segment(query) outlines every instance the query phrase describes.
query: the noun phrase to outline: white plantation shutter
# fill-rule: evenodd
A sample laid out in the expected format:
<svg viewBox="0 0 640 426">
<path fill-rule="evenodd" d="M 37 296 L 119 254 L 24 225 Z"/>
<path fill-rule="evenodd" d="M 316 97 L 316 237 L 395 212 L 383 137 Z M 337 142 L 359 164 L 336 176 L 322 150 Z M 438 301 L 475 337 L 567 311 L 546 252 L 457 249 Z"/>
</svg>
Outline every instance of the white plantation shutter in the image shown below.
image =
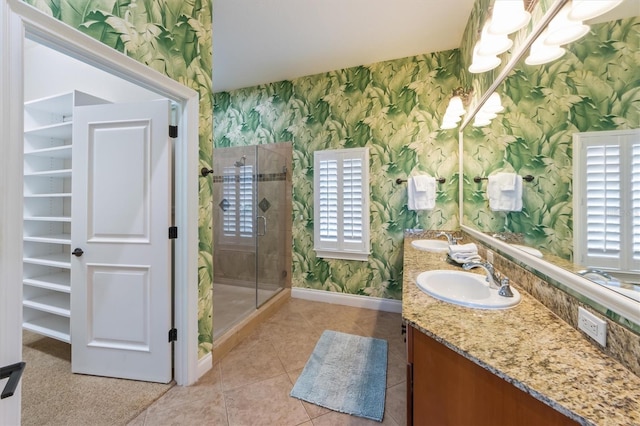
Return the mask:
<svg viewBox="0 0 640 426">
<path fill-rule="evenodd" d="M 574 135 L 574 187 L 575 191 L 574 214 L 574 251 L 577 263 L 589 267 L 596 267 L 609 270 L 628 272 L 640 270 L 640 131 L 636 130 L 582 133 Z"/>
<path fill-rule="evenodd" d="M 369 161 L 367 148 L 315 151 L 314 157 L 314 247 L 319 257 L 336 258 L 354 260 L 367 260 L 369 253 L 369 188 L 368 171 Z"/>
<path fill-rule="evenodd" d="M 225 199 L 222 217 L 223 223 L 223 237 L 221 241 L 228 243 L 241 244 L 245 243 L 250 244 L 253 237 L 254 217 L 254 202 L 253 191 L 254 187 L 253 168 L 251 165 L 237 167 L 233 166 L 224 168 L 223 173 L 223 201 Z"/>
<path fill-rule="evenodd" d="M 344 241 L 358 243 L 362 241 L 363 234 L 362 223 L 362 186 L 363 181 L 362 176 L 362 159 L 345 159 L 343 163 L 343 225 L 344 223 L 343 233 Z"/>
<path fill-rule="evenodd" d="M 586 147 L 586 196 L 587 256 L 596 257 L 619 259 L 621 252 L 621 190 L 620 145 L 595 145 Z"/>
<path fill-rule="evenodd" d="M 640 139 L 640 134 L 632 144 L 631 155 L 631 210 L 631 224 L 632 246 L 631 255 L 632 269 L 636 270 L 640 270 Z"/>
<path fill-rule="evenodd" d="M 338 238 L 338 160 L 325 160 L 320 162 L 317 169 L 319 173 L 319 183 L 318 187 L 319 193 L 319 220 L 316 222 L 319 224 L 320 238 L 325 241 L 337 242 Z"/>
</svg>

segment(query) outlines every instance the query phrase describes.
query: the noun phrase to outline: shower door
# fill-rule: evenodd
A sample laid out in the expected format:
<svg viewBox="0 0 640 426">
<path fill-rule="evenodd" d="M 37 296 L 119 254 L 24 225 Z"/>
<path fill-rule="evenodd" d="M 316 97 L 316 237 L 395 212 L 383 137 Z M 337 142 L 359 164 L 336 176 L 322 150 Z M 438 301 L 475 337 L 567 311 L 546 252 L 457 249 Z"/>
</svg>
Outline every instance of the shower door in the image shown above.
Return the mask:
<svg viewBox="0 0 640 426">
<path fill-rule="evenodd" d="M 287 227 L 291 227 L 290 199 L 286 196 L 287 182 L 290 165 L 287 155 L 290 150 L 290 144 L 257 145 L 257 182 L 258 180 L 256 203 L 257 209 L 256 220 L 256 306 L 259 307 L 279 291 L 285 287 L 289 277 L 289 268 L 287 264 L 287 247 L 291 247 L 291 241 L 286 242 Z"/>
<path fill-rule="evenodd" d="M 214 228 L 214 257 L 213 261 L 214 277 L 213 299 L 214 323 L 214 340 L 243 319 L 290 283 L 291 247 L 291 187 L 290 183 L 291 143 L 229 148 L 215 148 L 214 153 L 214 202 L 213 206 Z"/>
</svg>

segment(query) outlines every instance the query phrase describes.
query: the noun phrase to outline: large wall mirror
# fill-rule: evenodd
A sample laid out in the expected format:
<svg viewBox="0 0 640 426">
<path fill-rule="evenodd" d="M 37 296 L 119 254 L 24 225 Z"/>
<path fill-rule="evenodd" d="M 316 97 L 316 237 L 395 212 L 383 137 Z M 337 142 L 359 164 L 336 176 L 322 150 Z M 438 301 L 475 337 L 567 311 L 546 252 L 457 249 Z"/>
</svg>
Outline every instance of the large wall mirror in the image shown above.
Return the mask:
<svg viewBox="0 0 640 426">
<path fill-rule="evenodd" d="M 638 41 L 640 37 L 640 0 L 627 0 L 606 14 L 585 22 L 591 28 L 581 39 L 561 47 L 567 49 L 561 57 L 541 65 L 528 65 L 526 61 L 532 44 L 546 35 L 547 24 L 570 3 L 566 0 L 557 0 L 551 6 L 486 92 L 481 95 L 461 124 L 460 135 L 462 153 L 461 222 L 464 230 L 493 248 L 567 291 L 612 319 L 640 333 L 640 60 L 638 56 Z M 522 208 L 518 211 L 494 211 L 489 205 L 487 194 L 487 177 L 501 172 L 533 177 L 531 181 L 522 181 Z M 498 93 L 504 108 L 489 124 L 478 122 L 478 111 L 493 92 Z M 611 216 L 620 217 L 618 226 L 611 227 Z M 586 216 L 593 217 L 587 227 Z"/>
</svg>

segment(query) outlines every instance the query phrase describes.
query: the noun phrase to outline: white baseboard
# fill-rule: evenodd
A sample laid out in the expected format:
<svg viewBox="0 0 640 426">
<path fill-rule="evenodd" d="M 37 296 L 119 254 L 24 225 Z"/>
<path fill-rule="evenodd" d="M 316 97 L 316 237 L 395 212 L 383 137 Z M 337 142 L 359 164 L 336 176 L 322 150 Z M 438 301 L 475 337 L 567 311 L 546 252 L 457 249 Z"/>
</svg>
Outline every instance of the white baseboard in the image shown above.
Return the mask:
<svg viewBox="0 0 640 426">
<path fill-rule="evenodd" d="M 397 313 L 402 313 L 402 302 L 398 300 L 386 299 L 382 298 L 340 293 L 321 290 L 293 287 L 291 290 L 291 297 L 307 300 L 320 302 L 337 304 L 361 308 Z"/>
<path fill-rule="evenodd" d="M 197 373 L 198 380 L 201 377 L 205 374 L 211 369 L 212 369 L 213 363 L 212 353 L 210 351 L 209 353 L 205 355 L 205 356 L 198 360 Z"/>
</svg>

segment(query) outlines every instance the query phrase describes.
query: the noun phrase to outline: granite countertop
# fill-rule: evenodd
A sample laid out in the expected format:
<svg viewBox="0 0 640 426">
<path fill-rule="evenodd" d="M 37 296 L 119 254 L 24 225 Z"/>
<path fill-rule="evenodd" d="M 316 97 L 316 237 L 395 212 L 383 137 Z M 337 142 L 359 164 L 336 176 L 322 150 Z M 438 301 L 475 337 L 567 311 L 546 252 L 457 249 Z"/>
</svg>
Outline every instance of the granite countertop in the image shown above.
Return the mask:
<svg viewBox="0 0 640 426">
<path fill-rule="evenodd" d="M 414 249 L 410 243 L 416 237 L 406 236 L 404 246 L 403 319 L 437 341 L 578 422 L 587 425 L 640 425 L 640 378 L 597 348 L 580 333 L 519 287 L 517 282 L 511 283 L 522 295 L 521 303 L 512 309 L 491 311 L 466 308 L 440 301 L 422 292 L 415 284 L 416 276 L 423 271 L 439 269 L 461 269 L 444 261 L 446 254 L 431 253 Z M 482 269 L 476 268 L 474 272 L 483 273 Z"/>
</svg>

